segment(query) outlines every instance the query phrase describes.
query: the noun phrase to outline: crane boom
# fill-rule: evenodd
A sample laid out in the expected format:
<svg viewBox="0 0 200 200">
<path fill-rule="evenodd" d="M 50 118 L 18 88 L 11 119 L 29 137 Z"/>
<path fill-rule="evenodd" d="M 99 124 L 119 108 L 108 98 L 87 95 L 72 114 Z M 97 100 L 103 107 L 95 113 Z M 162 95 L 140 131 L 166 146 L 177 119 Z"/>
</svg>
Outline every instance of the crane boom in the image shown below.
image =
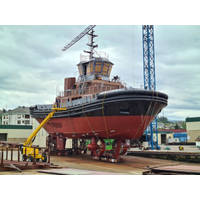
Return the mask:
<svg viewBox="0 0 200 200">
<path fill-rule="evenodd" d="M 76 37 L 69 43 L 65 46 L 64 47 L 62 50 L 63 51 L 67 50 L 69 48 L 73 45 L 83 37 L 92 29 L 97 25 L 90 25 Z"/>
<path fill-rule="evenodd" d="M 47 116 L 41 123 L 33 132 L 27 139 L 23 144 L 23 146 L 27 147 L 25 146 L 27 146 L 31 147 L 33 142 L 34 142 L 34 138 L 36 137 L 38 132 L 39 132 L 42 127 L 44 127 L 44 126 L 53 116 L 55 112 L 62 110 L 66 110 L 66 108 L 52 108 L 53 111 L 48 114 Z"/>
</svg>

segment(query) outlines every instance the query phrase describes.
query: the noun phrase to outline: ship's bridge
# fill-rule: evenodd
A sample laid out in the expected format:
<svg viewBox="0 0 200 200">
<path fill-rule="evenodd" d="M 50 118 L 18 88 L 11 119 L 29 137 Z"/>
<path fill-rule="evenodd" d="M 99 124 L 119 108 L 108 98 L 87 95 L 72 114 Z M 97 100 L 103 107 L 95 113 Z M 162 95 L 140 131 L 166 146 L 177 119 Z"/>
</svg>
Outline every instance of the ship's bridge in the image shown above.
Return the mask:
<svg viewBox="0 0 200 200">
<path fill-rule="evenodd" d="M 81 63 L 77 64 L 79 72 L 81 78 L 84 77 L 85 77 L 86 80 L 91 80 L 95 78 L 95 75 L 97 75 L 103 79 L 105 80 L 109 79 L 110 74 L 113 66 L 114 65 L 113 63 L 109 61 L 109 56 L 107 53 L 103 52 L 95 52 L 92 59 L 89 58 L 89 56 L 86 56 L 81 54 L 80 58 L 80 62 Z"/>
</svg>

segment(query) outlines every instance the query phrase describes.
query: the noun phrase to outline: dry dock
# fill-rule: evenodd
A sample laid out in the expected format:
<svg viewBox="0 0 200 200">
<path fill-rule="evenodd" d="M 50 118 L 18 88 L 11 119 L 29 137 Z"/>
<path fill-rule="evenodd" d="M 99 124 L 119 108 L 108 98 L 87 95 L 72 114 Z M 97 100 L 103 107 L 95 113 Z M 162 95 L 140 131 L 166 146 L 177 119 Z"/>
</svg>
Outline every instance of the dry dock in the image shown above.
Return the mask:
<svg viewBox="0 0 200 200">
<path fill-rule="evenodd" d="M 146 158 L 142 157 L 130 156 L 123 156 L 127 159 L 126 160 L 125 162 L 118 163 L 114 163 L 104 162 L 96 160 L 91 159 L 91 155 L 75 155 L 71 156 L 62 156 L 51 156 L 51 162 L 55 165 L 59 165 L 60 167 L 67 168 L 75 169 L 88 170 L 101 172 L 118 174 L 131 175 L 141 175 L 148 169 L 144 169 L 148 166 L 150 167 L 159 166 L 174 165 L 178 165 L 181 163 L 179 162 L 160 159 Z M 18 174 L 25 175 L 45 175 L 45 173 L 41 173 L 39 169 L 33 169 L 29 170 L 22 170 L 22 172 L 14 171 L 6 171 L 0 172 L 0 175 L 16 175 L 14 174 L 20 175 Z M 187 165 L 191 165 L 190 163 L 186 163 Z"/>
<path fill-rule="evenodd" d="M 1 171 L 0 175 L 48 175 L 48 173 L 41 173 L 41 170 L 51 170 L 58 167 L 63 169 L 63 170 L 55 174 L 61 174 L 65 171 L 70 171 L 71 175 L 73 170 L 75 174 L 89 174 L 93 173 L 98 174 L 112 174 L 133 175 L 152 174 L 156 174 L 160 170 L 159 174 L 166 174 L 166 169 L 168 170 L 167 174 L 178 174 L 178 171 L 182 170 L 181 174 L 189 174 L 187 173 L 193 174 L 191 170 L 195 170 L 195 174 L 200 174 L 200 162 L 196 163 L 186 162 L 163 158 L 155 158 L 156 154 L 161 154 L 165 155 L 172 154 L 183 154 L 181 153 L 190 154 L 199 154 L 198 149 L 194 146 L 189 147 L 185 147 L 184 151 L 180 151 L 177 147 L 173 146 L 170 150 L 164 150 L 164 146 L 160 151 L 153 150 L 143 151 L 136 149 L 134 151 L 137 156 L 133 155 L 121 156 L 127 160 L 125 162 L 113 163 L 103 161 L 95 160 L 89 155 L 82 155 L 60 156 L 50 156 L 50 163 L 55 164 L 49 169 L 27 169 L 20 172 L 16 170 L 12 171 Z M 13 159 L 18 159 L 18 152 L 16 151 L 13 156 Z M 146 154 L 145 157 L 141 157 L 142 152 Z M 132 149 L 129 154 L 134 152 Z M 169 172 L 170 168 L 173 170 Z M 155 173 L 156 169 L 158 171 Z M 55 173 L 51 173 L 49 174 L 53 174 Z M 80 171 L 85 170 L 87 171 Z M 151 157 L 154 156 L 154 158 Z"/>
</svg>

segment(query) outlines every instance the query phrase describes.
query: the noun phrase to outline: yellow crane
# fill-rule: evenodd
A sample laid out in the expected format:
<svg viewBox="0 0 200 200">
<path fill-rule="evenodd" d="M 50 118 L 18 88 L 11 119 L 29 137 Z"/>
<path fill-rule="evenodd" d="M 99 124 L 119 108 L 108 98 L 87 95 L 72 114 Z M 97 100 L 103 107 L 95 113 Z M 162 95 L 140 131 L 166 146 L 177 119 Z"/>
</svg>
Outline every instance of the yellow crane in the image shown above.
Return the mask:
<svg viewBox="0 0 200 200">
<path fill-rule="evenodd" d="M 41 123 L 33 132 L 27 139 L 23 144 L 22 149 L 22 151 L 21 149 L 23 156 L 22 154 L 22 159 L 24 162 L 27 158 L 29 161 L 33 161 L 34 157 L 34 148 L 32 148 L 32 145 L 37 135 L 37 134 L 40 130 L 53 116 L 55 112 L 66 110 L 66 108 L 57 108 L 55 105 L 52 109 L 52 113 L 51 111 L 47 116 Z M 36 161 L 39 161 L 40 158 L 43 162 L 45 162 L 47 161 L 47 157 L 46 154 L 39 154 L 39 149 L 35 148 L 35 157 Z"/>
</svg>

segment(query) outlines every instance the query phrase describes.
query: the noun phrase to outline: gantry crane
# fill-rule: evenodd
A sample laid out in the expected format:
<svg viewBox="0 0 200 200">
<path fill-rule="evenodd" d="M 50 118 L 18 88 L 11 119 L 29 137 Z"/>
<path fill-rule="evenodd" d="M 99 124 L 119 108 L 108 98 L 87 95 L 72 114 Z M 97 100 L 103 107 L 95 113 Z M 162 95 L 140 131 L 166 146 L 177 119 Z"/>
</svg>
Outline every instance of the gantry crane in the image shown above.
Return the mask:
<svg viewBox="0 0 200 200">
<path fill-rule="evenodd" d="M 156 90 L 155 70 L 155 62 L 154 43 L 154 26 L 152 25 L 144 25 L 142 26 L 143 38 L 143 64 L 144 84 L 144 89 L 152 90 Z M 155 117 L 154 121 L 147 127 L 146 132 L 146 141 L 148 141 L 150 146 L 151 146 L 152 151 L 155 147 L 157 149 L 161 148 L 158 145 L 158 138 L 157 121 L 157 117 Z M 147 134 L 150 132 L 150 135 Z"/>
</svg>

